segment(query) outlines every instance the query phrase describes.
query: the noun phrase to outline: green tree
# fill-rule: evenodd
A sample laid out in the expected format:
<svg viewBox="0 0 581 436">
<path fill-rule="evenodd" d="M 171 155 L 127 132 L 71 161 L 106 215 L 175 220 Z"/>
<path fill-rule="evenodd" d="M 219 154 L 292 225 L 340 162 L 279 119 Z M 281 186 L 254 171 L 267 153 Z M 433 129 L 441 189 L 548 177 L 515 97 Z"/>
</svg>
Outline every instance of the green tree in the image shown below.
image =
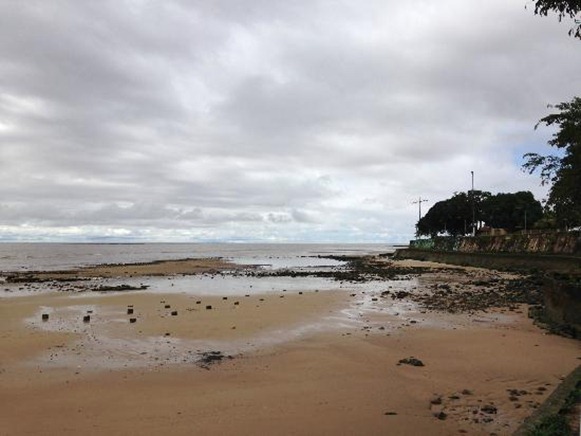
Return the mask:
<svg viewBox="0 0 581 436">
<path fill-rule="evenodd" d="M 480 221 L 483 213 L 481 206 L 485 199 L 491 196 L 489 192 L 475 190 L 475 191 L 455 193 L 450 199 L 445 200 L 435 203 L 428 211 L 425 216 L 420 219 L 417 224 L 417 235 L 429 235 L 433 237 L 439 234 L 447 234 L 453 236 L 472 234 L 472 193 L 474 196 L 475 215 L 476 221 Z"/>
<path fill-rule="evenodd" d="M 576 26 L 575 26 L 569 30 L 569 34 L 577 38 L 581 39 L 581 21 L 578 17 L 581 13 L 581 1 L 577 0 L 535 0 L 534 14 L 546 16 L 551 12 L 557 13 L 559 21 L 567 17 L 574 19 Z"/>
<path fill-rule="evenodd" d="M 541 124 L 548 126 L 556 126 L 558 129 L 548 144 L 559 149 L 559 154 L 543 156 L 536 153 L 528 153 L 524 155 L 526 161 L 523 165 L 523 169 L 531 174 L 540 169 L 541 183 L 551 185 L 546 205 L 549 210 L 554 212 L 558 225 L 562 227 L 574 227 L 581 226 L 581 98 L 575 96 L 572 101 L 561 103 L 555 106 L 559 111 L 543 118 L 536 124 L 535 129 Z"/>
<path fill-rule="evenodd" d="M 489 226 L 495 228 L 504 228 L 511 232 L 519 229 L 530 228 L 543 217 L 543 211 L 541 203 L 535 199 L 532 193 L 528 191 L 521 191 L 516 193 L 499 193 L 485 199 L 482 204 L 482 220 Z"/>
</svg>

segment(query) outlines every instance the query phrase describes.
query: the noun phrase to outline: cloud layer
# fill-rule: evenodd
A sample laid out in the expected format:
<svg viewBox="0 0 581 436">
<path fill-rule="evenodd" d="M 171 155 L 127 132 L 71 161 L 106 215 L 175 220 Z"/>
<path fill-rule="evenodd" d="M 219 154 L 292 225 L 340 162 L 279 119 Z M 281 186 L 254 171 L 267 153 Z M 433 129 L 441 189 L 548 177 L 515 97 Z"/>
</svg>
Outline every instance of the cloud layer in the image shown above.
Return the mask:
<svg viewBox="0 0 581 436">
<path fill-rule="evenodd" d="M 581 88 L 581 44 L 567 35 L 567 23 L 535 16 L 523 3 L 492 0 L 484 4 L 455 0 L 432 4 L 421 0 L 353 2 L 341 1 L 163 1 L 122 0 L 94 2 L 33 0 L 0 4 L 0 239 L 117 239 L 201 241 L 215 240 L 399 242 L 411 238 L 419 210 L 411 203 L 420 196 L 435 202 L 470 187 L 470 170 L 475 171 L 477 188 L 497 192 L 531 190 L 539 197 L 545 195 L 537 180 L 520 172 L 521 156 L 525 151 L 545 151 L 549 131 L 533 131 L 536 121 L 547 113 L 547 104 L 570 100 Z"/>
</svg>

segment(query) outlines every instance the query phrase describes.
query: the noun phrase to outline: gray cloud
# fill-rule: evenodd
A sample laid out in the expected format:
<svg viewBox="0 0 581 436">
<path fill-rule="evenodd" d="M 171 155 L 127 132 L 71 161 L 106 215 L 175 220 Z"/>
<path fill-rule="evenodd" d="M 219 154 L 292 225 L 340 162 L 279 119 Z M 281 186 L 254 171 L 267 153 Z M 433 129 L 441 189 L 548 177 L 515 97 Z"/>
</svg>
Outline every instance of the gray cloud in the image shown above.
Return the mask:
<svg viewBox="0 0 581 436">
<path fill-rule="evenodd" d="M 476 171 L 479 188 L 495 191 L 533 190 L 539 197 L 545 194 L 535 178 L 521 174 L 519 156 L 528 149 L 542 150 L 550 132 L 532 131 L 536 121 L 547 113 L 546 104 L 569 100 L 581 88 L 579 42 L 566 36 L 567 25 L 535 16 L 521 4 L 495 0 L 479 5 L 453 0 L 434 6 L 421 1 L 356 3 L 344 1 L 285 2 L 279 1 L 215 2 L 33 1 L 0 3 L 0 234 L 12 238 L 129 238 L 159 240 L 276 240 L 399 241 L 409 239 L 418 213 L 410 203 L 420 195 L 436 201 L 468 187 L 470 169 Z"/>
</svg>

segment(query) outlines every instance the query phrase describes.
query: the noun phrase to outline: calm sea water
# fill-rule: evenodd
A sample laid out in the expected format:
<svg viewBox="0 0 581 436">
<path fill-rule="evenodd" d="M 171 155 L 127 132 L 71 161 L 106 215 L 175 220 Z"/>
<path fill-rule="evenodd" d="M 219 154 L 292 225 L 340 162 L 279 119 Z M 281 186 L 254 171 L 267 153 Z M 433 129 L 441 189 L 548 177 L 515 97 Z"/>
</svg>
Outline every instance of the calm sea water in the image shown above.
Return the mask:
<svg viewBox="0 0 581 436">
<path fill-rule="evenodd" d="M 238 263 L 268 265 L 274 268 L 287 267 L 307 267 L 333 264 L 332 260 L 319 258 L 316 256 L 392 253 L 395 246 L 388 244 L 204 244 L 180 243 L 166 244 L 162 243 L 142 244 L 73 244 L 51 243 L 0 243 L 0 272 L 36 270 L 55 270 L 103 264 L 146 262 L 161 260 L 192 258 L 221 257 Z"/>
</svg>

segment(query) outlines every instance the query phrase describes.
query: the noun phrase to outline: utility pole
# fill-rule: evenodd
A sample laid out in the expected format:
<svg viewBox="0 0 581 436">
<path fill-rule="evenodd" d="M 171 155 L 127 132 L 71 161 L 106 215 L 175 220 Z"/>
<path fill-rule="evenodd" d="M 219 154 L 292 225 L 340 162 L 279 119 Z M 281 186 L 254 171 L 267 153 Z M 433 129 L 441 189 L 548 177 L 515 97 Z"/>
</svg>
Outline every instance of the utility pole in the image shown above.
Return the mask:
<svg viewBox="0 0 581 436">
<path fill-rule="evenodd" d="M 472 219 L 472 234 L 473 238 L 476 235 L 475 218 L 474 189 L 474 171 L 471 171 L 471 178 L 472 182 L 471 189 L 471 199 Z"/>
<path fill-rule="evenodd" d="M 414 204 L 418 204 L 419 210 L 418 221 L 421 220 L 422 213 L 421 212 L 421 206 L 422 202 L 426 202 L 429 200 L 425 199 L 423 199 L 422 200 L 421 195 L 418 200 L 419 201 L 415 201 L 411 203 Z"/>
</svg>

